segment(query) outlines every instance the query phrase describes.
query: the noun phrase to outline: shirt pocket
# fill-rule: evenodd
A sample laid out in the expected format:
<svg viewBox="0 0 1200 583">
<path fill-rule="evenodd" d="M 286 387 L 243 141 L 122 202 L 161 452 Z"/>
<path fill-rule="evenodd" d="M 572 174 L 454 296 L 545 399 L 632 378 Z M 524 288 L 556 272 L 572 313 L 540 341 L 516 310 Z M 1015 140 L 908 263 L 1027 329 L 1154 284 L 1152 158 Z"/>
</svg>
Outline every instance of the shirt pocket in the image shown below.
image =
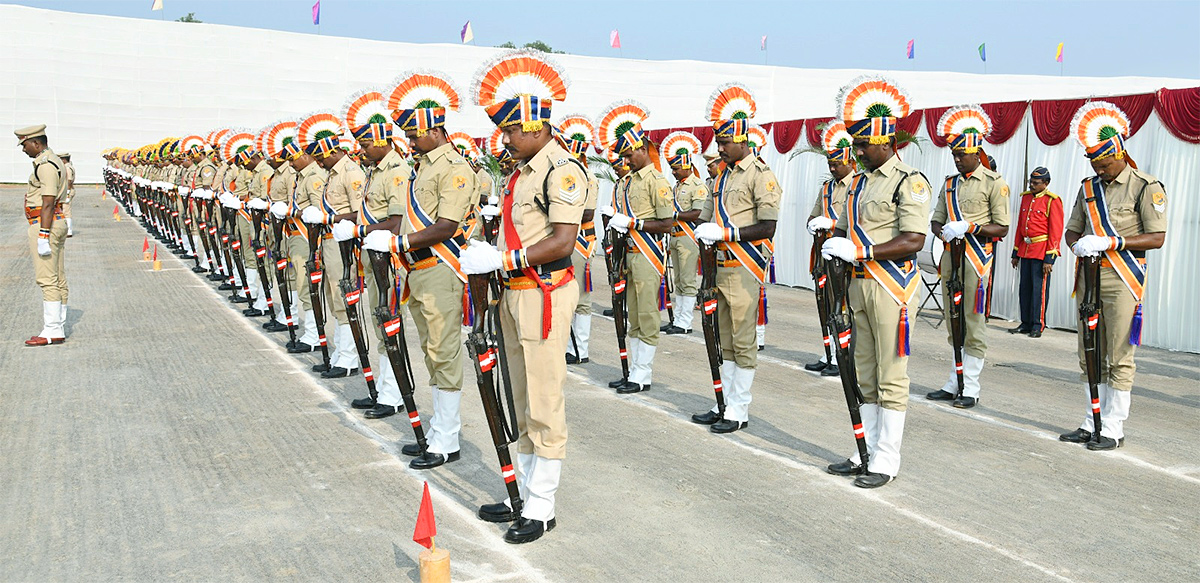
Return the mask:
<svg viewBox="0 0 1200 583">
<path fill-rule="evenodd" d="M 418 204 L 423 212 L 432 219 L 436 216 L 438 205 L 438 190 L 437 181 L 426 179 L 417 181 L 413 186 L 413 194 Z"/>
<path fill-rule="evenodd" d="M 1110 222 L 1119 235 L 1124 236 L 1128 236 L 1140 234 L 1139 217 L 1136 210 L 1132 204 L 1123 204 L 1113 207 L 1110 211 Z"/>
<path fill-rule="evenodd" d="M 872 227 L 888 224 L 896 220 L 896 204 L 889 200 L 876 200 L 874 201 L 865 201 L 860 203 L 861 215 L 861 223 L 868 225 Z"/>
</svg>

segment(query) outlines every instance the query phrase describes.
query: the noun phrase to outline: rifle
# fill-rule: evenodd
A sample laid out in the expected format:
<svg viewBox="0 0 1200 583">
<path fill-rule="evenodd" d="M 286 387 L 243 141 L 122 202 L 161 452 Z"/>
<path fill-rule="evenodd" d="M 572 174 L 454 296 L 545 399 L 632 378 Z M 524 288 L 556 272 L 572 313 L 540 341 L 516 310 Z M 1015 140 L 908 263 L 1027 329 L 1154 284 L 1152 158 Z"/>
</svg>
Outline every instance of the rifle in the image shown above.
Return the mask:
<svg viewBox="0 0 1200 583">
<path fill-rule="evenodd" d="M 374 311 L 377 323 L 383 332 L 385 350 L 413 429 L 420 456 L 427 454 L 427 442 L 413 396 L 414 386 L 411 363 L 408 356 L 403 324 L 403 320 L 397 307 L 397 313 L 393 314 L 389 302 L 389 297 L 395 277 L 391 272 L 391 253 L 368 250 L 378 292 L 378 303 Z"/>
<path fill-rule="evenodd" d="M 284 252 L 284 244 L 283 221 L 272 215 L 270 219 L 275 245 L 273 253 L 275 259 L 276 277 L 281 297 L 281 304 L 284 314 L 291 344 L 296 343 L 296 326 L 291 311 L 291 301 L 287 276 L 288 258 Z"/>
<path fill-rule="evenodd" d="M 492 439 L 496 449 L 501 472 L 513 513 L 519 517 L 522 509 L 522 501 L 509 448 L 518 438 L 516 414 L 509 375 L 509 368 L 503 344 L 503 335 L 500 327 L 499 304 L 500 290 L 493 273 L 467 276 L 470 295 L 476 317 L 466 343 L 474 364 L 482 403 Z M 501 368 L 500 382 L 497 381 L 494 369 L 498 363 Z M 493 293 L 495 299 L 489 299 L 489 290 Z M 504 410 L 507 402 L 507 416 Z"/>
<path fill-rule="evenodd" d="M 230 248 L 231 232 L 227 209 L 221 204 L 217 209 L 220 219 L 220 245 L 222 249 L 225 271 L 231 289 L 236 285 L 236 281 L 233 275 L 234 271 Z"/>
<path fill-rule="evenodd" d="M 251 242 L 258 264 L 257 269 L 262 290 L 268 309 L 269 321 L 276 321 L 276 313 L 271 292 L 270 278 L 268 278 L 266 264 L 268 260 L 267 248 L 261 242 L 263 216 L 266 211 L 252 209 L 254 236 Z"/>
<path fill-rule="evenodd" d="M 951 264 L 950 278 L 946 283 L 947 292 L 950 299 L 949 314 L 950 326 L 954 355 L 957 386 L 955 398 L 959 398 L 963 395 L 964 387 L 963 358 L 963 347 L 965 343 L 964 286 L 964 275 L 963 267 L 965 252 L 965 240 L 960 238 L 950 240 L 949 245 Z"/>
<path fill-rule="evenodd" d="M 717 305 L 717 271 L 716 246 L 698 240 L 700 254 L 701 282 L 699 297 L 702 308 L 702 325 L 719 418 L 724 420 L 725 402 L 721 372 L 723 360 L 721 351 Z"/>
<path fill-rule="evenodd" d="M 818 231 L 814 237 L 813 252 L 813 271 L 814 287 L 819 318 L 822 331 L 826 363 L 832 363 L 832 345 L 829 322 L 831 311 L 830 303 L 831 299 L 828 287 L 828 267 L 821 253 L 821 249 L 824 243 L 829 237 L 829 232 L 823 229 Z"/>
<path fill-rule="evenodd" d="M 826 264 L 829 287 L 828 305 L 830 309 L 827 326 L 837 337 L 837 356 L 840 376 L 864 475 L 869 471 L 869 455 L 860 410 L 865 400 L 858 385 L 857 374 L 854 358 L 854 345 L 853 322 L 849 306 L 850 264 L 843 260 L 835 257 Z"/>
<path fill-rule="evenodd" d="M 193 198 L 189 190 L 189 196 L 184 197 L 184 223 L 188 246 L 191 251 L 194 264 L 193 271 L 197 273 L 201 272 L 199 257 L 200 253 L 192 233 L 192 226 L 194 222 Z"/>
<path fill-rule="evenodd" d="M 627 243 L 627 235 L 610 229 L 605 233 L 606 264 L 612 297 L 613 314 L 622 372 L 622 381 L 627 381 L 629 376 L 629 366 L 626 339 L 626 287 L 625 272 L 628 248 Z"/>
<path fill-rule="evenodd" d="M 673 289 L 672 274 L 674 266 L 672 265 L 670 247 L 672 235 L 667 233 L 663 242 L 665 254 L 663 282 L 665 297 L 665 303 L 668 314 L 668 319 L 669 325 L 673 326 L 675 321 L 672 296 Z"/>
<path fill-rule="evenodd" d="M 248 300 L 250 297 L 250 291 L 243 261 L 241 257 L 241 245 L 240 226 L 237 222 L 237 215 L 238 211 L 231 209 L 226 209 L 225 215 L 227 224 L 231 231 L 231 238 L 230 247 L 232 251 L 232 256 L 233 264 L 237 271 L 242 283 L 243 294 Z M 233 233 L 233 229 L 239 230 Z M 233 295 L 236 296 L 236 290 Z"/>
<path fill-rule="evenodd" d="M 1101 434 L 1102 424 L 1099 397 L 1100 369 L 1102 358 L 1098 327 L 1102 306 L 1100 295 L 1100 256 L 1093 256 L 1079 259 L 1077 272 L 1081 274 L 1083 281 L 1083 297 L 1078 308 L 1080 319 L 1083 323 L 1082 340 L 1084 351 L 1086 373 L 1091 402 L 1091 409 L 1094 423 L 1093 440 L 1099 441 Z"/>
<path fill-rule="evenodd" d="M 378 395 L 369 357 L 368 341 L 363 333 L 360 320 L 360 302 L 363 292 L 357 277 L 357 267 L 358 263 L 355 254 L 356 243 L 354 239 L 338 242 L 339 248 L 343 262 L 343 273 L 339 285 L 345 302 L 349 324 L 351 328 L 352 335 L 360 360 L 360 364 L 367 386 L 370 399 L 374 402 L 378 402 Z"/>
<path fill-rule="evenodd" d="M 213 269 L 208 278 L 213 281 L 223 280 L 228 273 L 227 260 L 219 243 L 221 239 L 218 235 L 218 217 L 215 210 L 215 192 L 214 196 L 210 196 L 203 202 L 208 226 L 206 235 L 212 249 L 210 257 Z"/>
<path fill-rule="evenodd" d="M 308 233 L 309 237 L 308 241 L 310 254 L 306 266 L 307 274 L 310 281 L 310 297 L 316 326 L 318 334 L 323 364 L 327 369 L 330 365 L 330 358 L 325 333 L 325 317 L 321 298 L 322 294 L 323 268 L 322 262 L 319 261 L 320 245 L 324 228 L 323 224 L 309 225 Z"/>
</svg>

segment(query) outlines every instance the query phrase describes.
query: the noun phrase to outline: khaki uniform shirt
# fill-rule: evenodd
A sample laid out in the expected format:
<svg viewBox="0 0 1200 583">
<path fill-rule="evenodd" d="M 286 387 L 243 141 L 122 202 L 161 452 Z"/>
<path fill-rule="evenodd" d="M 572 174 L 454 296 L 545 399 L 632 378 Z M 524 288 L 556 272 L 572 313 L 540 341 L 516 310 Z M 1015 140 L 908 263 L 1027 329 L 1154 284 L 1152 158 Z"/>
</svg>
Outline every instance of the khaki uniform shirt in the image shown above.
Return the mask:
<svg viewBox="0 0 1200 583">
<path fill-rule="evenodd" d="M 968 221 L 980 226 L 992 224 L 1006 227 L 1010 225 L 1010 214 L 1009 187 L 1001 175 L 980 165 L 977 169 L 960 181 L 958 192 L 959 207 L 963 220 Z M 943 181 L 938 200 L 933 212 L 932 221 L 944 224 L 949 222 L 946 195 L 946 181 Z"/>
<path fill-rule="evenodd" d="M 263 159 L 252 171 L 248 189 L 250 198 L 262 199 L 266 200 L 269 199 L 269 193 L 272 179 L 275 173 L 274 169 Z"/>
<path fill-rule="evenodd" d="M 43 206 L 42 196 L 54 196 L 57 202 L 62 202 L 65 197 L 67 188 L 67 182 L 64 178 L 64 162 L 51 150 L 47 148 L 32 161 L 33 171 L 30 175 L 25 203 L 25 207 L 39 207 Z"/>
<path fill-rule="evenodd" d="M 851 173 L 834 184 L 831 195 L 832 203 L 835 213 L 839 218 L 845 214 L 845 203 L 847 196 L 849 185 L 855 174 Z M 826 213 L 824 196 L 823 196 L 825 185 L 823 184 L 814 203 L 810 217 L 824 216 L 828 218 L 833 218 Z"/>
<path fill-rule="evenodd" d="M 432 222 L 442 219 L 448 219 L 461 224 L 476 201 L 471 200 L 478 194 L 476 175 L 465 159 L 452 144 L 446 144 L 418 158 L 418 164 L 411 188 L 418 204 Z M 426 227 L 413 224 L 407 214 L 402 222 L 401 235 L 413 233 Z"/>
<path fill-rule="evenodd" d="M 290 198 L 296 183 L 297 173 L 293 167 L 288 163 L 284 163 L 279 168 L 274 170 L 273 178 L 270 184 L 269 195 L 270 202 L 290 202 Z"/>
<path fill-rule="evenodd" d="M 195 166 L 195 170 L 193 188 L 215 189 L 217 175 L 217 166 L 209 159 L 205 157 L 199 164 Z"/>
<path fill-rule="evenodd" d="M 674 189 L 674 195 L 675 205 L 683 212 L 698 210 L 703 211 L 709 192 L 703 181 L 693 173 L 683 180 L 676 183 Z"/>
<path fill-rule="evenodd" d="M 494 194 L 494 183 L 490 174 L 485 168 L 481 168 L 476 174 L 477 188 L 478 195 L 475 203 L 482 201 L 486 202 L 487 198 Z"/>
<path fill-rule="evenodd" d="M 391 150 L 376 165 L 367 176 L 367 186 L 357 223 L 361 225 L 370 224 L 365 215 L 369 214 L 375 222 L 380 222 L 391 216 L 401 216 L 405 213 L 409 180 L 411 169 L 405 160 L 395 150 Z"/>
<path fill-rule="evenodd" d="M 513 187 L 511 213 L 503 216 L 497 245 L 501 251 L 518 248 L 518 241 L 508 241 L 506 233 L 509 228 L 506 224 L 510 222 L 520 240 L 519 247 L 528 248 L 552 235 L 554 223 L 578 225 L 582 219 L 586 198 L 584 191 L 587 180 L 586 173 L 573 160 L 572 155 L 552 140 L 532 157 L 518 167 L 520 174 Z M 548 212 L 543 212 L 538 201 L 549 201 Z M 501 200 L 501 209 L 505 208 L 506 202 Z M 543 186 L 547 190 L 543 197 Z"/>
<path fill-rule="evenodd" d="M 255 176 L 255 172 L 239 167 L 234 168 L 232 194 L 241 200 L 246 201 L 250 196 L 250 188 Z"/>
<path fill-rule="evenodd" d="M 1105 184 L 1104 199 L 1109 211 L 1110 223 L 1121 237 L 1128 237 L 1149 233 L 1165 232 L 1167 225 L 1165 210 L 1167 201 L 1163 185 L 1153 176 L 1128 166 L 1113 181 Z M 1077 196 L 1066 230 L 1086 235 L 1094 234 L 1082 186 Z"/>
<path fill-rule="evenodd" d="M 321 168 L 319 164 L 314 162 L 298 172 L 296 189 L 292 198 L 292 214 L 298 221 L 301 210 L 314 205 L 321 209 L 322 196 L 328 176 L 328 172 Z"/>
<path fill-rule="evenodd" d="M 732 226 L 740 228 L 754 225 L 762 221 L 778 220 L 782 191 L 776 176 L 766 163 L 759 158 L 749 155 L 725 170 L 730 175 L 724 182 L 723 202 Z M 705 200 L 700 217 L 703 222 L 714 221 L 715 190 L 721 187 L 721 180 L 715 182 L 713 195 Z"/>
<path fill-rule="evenodd" d="M 906 232 L 925 234 L 928 230 L 928 221 L 932 190 L 926 179 L 914 168 L 900 161 L 898 157 L 894 156 L 877 169 L 866 172 L 867 183 L 860 194 L 857 206 L 859 210 L 858 224 L 866 233 L 873 244 L 882 244 Z M 848 212 L 844 212 L 838 219 L 836 229 L 848 231 Z"/>
<path fill-rule="evenodd" d="M 347 154 L 333 166 L 328 175 L 327 184 L 324 193 L 324 201 L 332 210 L 333 214 L 339 215 L 359 211 L 366 181 L 365 173 L 359 165 Z"/>
<path fill-rule="evenodd" d="M 628 175 L 628 180 L 617 195 L 617 211 L 635 219 L 644 220 L 661 220 L 674 218 L 675 213 L 671 196 L 671 188 L 664 176 L 655 169 L 653 165 L 649 164 L 640 170 L 632 172 Z"/>
</svg>

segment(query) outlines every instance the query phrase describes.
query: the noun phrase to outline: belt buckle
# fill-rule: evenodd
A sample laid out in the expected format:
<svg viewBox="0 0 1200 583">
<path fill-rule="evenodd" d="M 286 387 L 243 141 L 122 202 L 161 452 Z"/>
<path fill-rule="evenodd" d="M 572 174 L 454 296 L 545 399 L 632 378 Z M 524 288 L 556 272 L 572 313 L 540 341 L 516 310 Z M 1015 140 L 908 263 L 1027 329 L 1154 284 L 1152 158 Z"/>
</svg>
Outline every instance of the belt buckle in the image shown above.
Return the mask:
<svg viewBox="0 0 1200 583">
<path fill-rule="evenodd" d="M 1031 238 L 1027 236 L 1023 237 L 1023 240 L 1025 244 L 1032 244 L 1032 238 Z"/>
</svg>

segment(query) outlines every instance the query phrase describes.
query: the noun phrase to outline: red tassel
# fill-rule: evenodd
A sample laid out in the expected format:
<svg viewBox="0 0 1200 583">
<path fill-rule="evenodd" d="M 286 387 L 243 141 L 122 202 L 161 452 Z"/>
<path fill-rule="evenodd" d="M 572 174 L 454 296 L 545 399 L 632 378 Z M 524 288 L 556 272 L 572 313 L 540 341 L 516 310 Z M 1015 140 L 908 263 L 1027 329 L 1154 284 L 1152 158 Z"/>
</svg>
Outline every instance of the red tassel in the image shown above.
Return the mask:
<svg viewBox="0 0 1200 583">
<path fill-rule="evenodd" d="M 1141 346 L 1141 341 L 1143 325 L 1143 315 L 1142 304 L 1139 302 L 1132 320 L 1131 329 L 1129 340 L 1130 345 L 1137 346 Z"/>
<path fill-rule="evenodd" d="M 898 356 L 909 356 L 911 351 L 910 340 L 910 326 L 906 306 L 902 306 L 900 316 L 898 330 Z"/>
<path fill-rule="evenodd" d="M 589 293 L 593 291 L 592 284 L 592 278 L 591 274 L 590 261 L 585 263 L 584 284 L 584 291 Z"/>
<path fill-rule="evenodd" d="M 473 309 L 473 304 L 469 287 L 465 286 L 463 296 L 463 326 L 473 326 L 475 315 Z"/>
<path fill-rule="evenodd" d="M 758 325 L 765 325 L 768 323 L 767 306 L 767 300 L 765 286 L 760 286 L 759 311 L 757 322 Z"/>
<path fill-rule="evenodd" d="M 979 314 L 983 314 L 986 308 L 986 290 L 983 284 L 983 280 L 981 279 L 977 288 L 975 303 L 975 313 Z"/>
</svg>

